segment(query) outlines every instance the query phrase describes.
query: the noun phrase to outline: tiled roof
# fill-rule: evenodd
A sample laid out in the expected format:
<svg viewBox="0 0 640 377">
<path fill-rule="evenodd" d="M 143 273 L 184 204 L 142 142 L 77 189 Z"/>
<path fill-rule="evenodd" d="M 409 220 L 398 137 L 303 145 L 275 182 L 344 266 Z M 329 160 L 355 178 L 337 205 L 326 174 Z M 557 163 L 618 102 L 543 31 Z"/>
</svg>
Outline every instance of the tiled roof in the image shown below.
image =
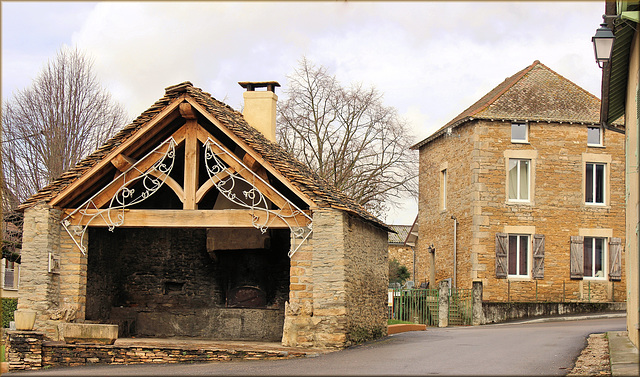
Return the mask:
<svg viewBox="0 0 640 377">
<path fill-rule="evenodd" d="M 533 64 L 513 75 L 500 84 L 433 134 L 410 148 L 417 149 L 444 134 L 449 127 L 454 128 L 468 121 L 475 119 L 508 120 L 589 124 L 600 124 L 600 102 L 598 98 L 536 60 Z"/>
<path fill-rule="evenodd" d="M 214 117 L 257 152 L 297 188 L 306 195 L 319 207 L 329 207 L 346 211 L 357 215 L 387 230 L 388 226 L 366 211 L 363 207 L 328 183 L 309 168 L 299 162 L 279 145 L 266 139 L 263 134 L 248 124 L 241 113 L 214 98 L 209 94 L 193 86 L 189 81 L 165 88 L 165 96 L 144 112 L 130 124 L 126 126 L 97 150 L 82 160 L 72 169 L 64 173 L 57 179 L 24 202 L 19 208 L 23 210 L 41 201 L 50 201 L 70 184 L 92 168 L 114 149 L 123 143 L 174 100 L 185 93 L 193 98 L 201 105 Z"/>
<path fill-rule="evenodd" d="M 388 227 L 396 233 L 389 232 L 388 237 L 388 244 L 404 244 L 405 241 L 412 226 L 410 225 L 388 225 Z"/>
</svg>

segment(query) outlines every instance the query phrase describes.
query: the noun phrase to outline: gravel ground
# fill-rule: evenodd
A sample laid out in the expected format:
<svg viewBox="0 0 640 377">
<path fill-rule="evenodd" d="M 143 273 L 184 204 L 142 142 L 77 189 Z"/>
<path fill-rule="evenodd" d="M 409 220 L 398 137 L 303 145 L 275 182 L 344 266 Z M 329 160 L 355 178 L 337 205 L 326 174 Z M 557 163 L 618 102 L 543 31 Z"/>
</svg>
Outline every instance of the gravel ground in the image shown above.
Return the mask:
<svg viewBox="0 0 640 377">
<path fill-rule="evenodd" d="M 609 354 L 609 343 L 606 334 L 591 334 L 587 340 L 588 344 L 578 357 L 574 367 L 567 376 L 611 376 L 611 370 Z"/>
</svg>

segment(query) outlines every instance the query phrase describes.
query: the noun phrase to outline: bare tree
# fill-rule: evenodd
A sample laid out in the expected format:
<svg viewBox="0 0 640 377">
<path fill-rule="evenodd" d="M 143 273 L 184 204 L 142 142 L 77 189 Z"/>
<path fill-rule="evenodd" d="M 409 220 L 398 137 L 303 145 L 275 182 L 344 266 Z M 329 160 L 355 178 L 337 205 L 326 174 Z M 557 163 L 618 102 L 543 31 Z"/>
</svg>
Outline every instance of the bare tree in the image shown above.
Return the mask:
<svg viewBox="0 0 640 377">
<path fill-rule="evenodd" d="M 13 207 L 59 176 L 113 135 L 117 128 L 125 124 L 126 116 L 123 107 L 112 99 L 110 94 L 101 86 L 93 69 L 93 61 L 78 49 L 63 47 L 52 60 L 48 61 L 30 87 L 17 92 L 4 104 L 2 123 L 2 140 L 3 206 Z"/>
<path fill-rule="evenodd" d="M 288 77 L 289 86 L 286 91 L 287 99 L 279 103 L 277 139 L 280 144 L 297 158 L 376 215 L 382 215 L 389 206 L 396 206 L 400 198 L 408 194 L 415 195 L 417 190 L 417 154 L 408 148 L 413 144 L 406 123 L 398 114 L 395 108 L 382 105 L 382 95 L 374 88 L 364 88 L 359 84 L 346 88 L 342 87 L 335 77 L 328 74 L 325 67 L 316 67 L 304 57 L 295 72 Z"/>
</svg>

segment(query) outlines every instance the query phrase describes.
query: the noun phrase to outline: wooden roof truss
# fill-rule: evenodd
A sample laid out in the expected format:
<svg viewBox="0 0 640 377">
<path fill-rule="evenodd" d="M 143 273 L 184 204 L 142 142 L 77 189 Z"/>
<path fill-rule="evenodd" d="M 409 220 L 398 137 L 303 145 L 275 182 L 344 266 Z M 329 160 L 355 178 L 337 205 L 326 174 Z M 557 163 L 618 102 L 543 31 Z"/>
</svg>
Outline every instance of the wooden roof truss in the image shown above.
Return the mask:
<svg viewBox="0 0 640 377">
<path fill-rule="evenodd" d="M 62 224 L 82 253 L 86 254 L 84 239 L 89 226 L 107 227 L 111 232 L 117 227 L 196 227 L 200 228 L 231 227 L 253 227 L 264 233 L 270 228 L 289 228 L 293 237 L 289 257 L 293 255 L 312 232 L 312 219 L 309 213 L 302 210 L 269 183 L 265 168 L 247 152 L 241 160 L 204 128 L 200 126 L 190 104 L 184 101 L 179 108 L 182 116 L 187 122 L 153 150 L 137 161 L 121 153 L 112 158 L 111 162 L 121 173 L 112 181 L 75 209 L 66 209 Z M 165 185 L 171 189 L 183 204 L 183 210 L 153 210 L 131 208 L 150 197 Z M 238 209 L 199 210 L 197 206 L 211 188 L 216 189 Z M 184 182 L 182 186 L 170 176 L 176 161 L 176 147 L 185 145 Z M 199 147 L 204 148 L 204 161 L 209 179 L 199 186 Z M 138 193 L 133 187 L 143 187 Z"/>
</svg>

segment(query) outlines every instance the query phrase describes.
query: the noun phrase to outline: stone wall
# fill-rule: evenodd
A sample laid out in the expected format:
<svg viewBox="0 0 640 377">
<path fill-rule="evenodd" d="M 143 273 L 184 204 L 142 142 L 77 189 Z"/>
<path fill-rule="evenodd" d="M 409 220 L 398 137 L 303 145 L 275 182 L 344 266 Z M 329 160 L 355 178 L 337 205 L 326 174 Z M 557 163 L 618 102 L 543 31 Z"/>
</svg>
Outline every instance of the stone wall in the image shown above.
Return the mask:
<svg viewBox="0 0 640 377">
<path fill-rule="evenodd" d="M 387 232 L 357 218 L 347 215 L 345 231 L 346 262 L 345 279 L 347 319 L 347 339 L 349 343 L 359 343 L 387 335 L 387 301 L 388 273 Z"/>
<path fill-rule="evenodd" d="M 289 261 L 287 255 L 289 248 L 288 232 L 272 231 L 270 249 L 241 250 L 208 252 L 206 248 L 206 231 L 202 229 L 117 229 L 113 232 L 103 229 L 91 229 L 90 236 L 87 294 L 87 320 L 105 323 L 117 323 L 120 328 L 120 336 L 164 337 L 175 336 L 204 337 L 217 339 L 280 340 L 284 318 L 284 303 L 287 298 Z M 266 294 L 266 306 L 257 308 L 227 308 L 228 290 L 239 285 L 259 286 Z"/>
<path fill-rule="evenodd" d="M 37 331 L 3 331 L 3 337 L 2 341 L 5 346 L 5 356 L 9 364 L 9 370 L 35 370 L 39 369 L 43 366 L 42 361 L 42 344 L 45 334 Z"/>
<path fill-rule="evenodd" d="M 49 338 L 57 339 L 57 324 L 51 318 L 56 317 L 64 303 L 60 298 L 61 287 L 59 273 L 48 273 L 49 252 L 59 258 L 60 252 L 60 234 L 64 231 L 60 223 L 60 211 L 53 209 L 43 204 L 39 204 L 26 210 L 24 214 L 23 239 L 21 258 L 20 297 L 18 304 L 18 309 L 30 309 L 38 311 L 34 329 L 44 331 Z"/>
<path fill-rule="evenodd" d="M 269 360 L 293 358 L 307 356 L 301 352 L 277 351 L 242 351 L 230 349 L 211 349 L 176 347 L 148 347 L 130 346 L 126 347 L 114 346 L 84 345 L 54 345 L 45 343 L 42 348 L 43 360 L 43 366 L 50 367 L 63 367 L 105 364 L 112 365 L 135 364 L 153 364 L 218 362 L 248 360 Z"/>
<path fill-rule="evenodd" d="M 394 244 L 388 244 L 388 257 L 389 261 L 396 259 L 399 263 L 399 264 L 405 266 L 410 274 L 409 280 L 414 281 L 418 286 L 419 281 L 415 279 L 414 272 L 414 248 L 409 246 L 400 245 Z"/>
<path fill-rule="evenodd" d="M 527 301 L 535 298 L 536 293 L 546 300 L 561 301 L 563 296 L 568 300 L 583 301 L 602 301 L 623 300 L 625 276 L 624 271 L 621 282 L 595 279 L 570 280 L 569 262 L 570 238 L 588 232 L 605 233 L 625 239 L 624 220 L 624 135 L 611 131 L 605 131 L 603 147 L 586 147 L 587 129 L 586 125 L 530 122 L 529 143 L 511 143 L 509 122 L 475 120 L 455 129 L 452 136 L 437 139 L 420 149 L 420 178 L 419 217 L 420 241 L 418 245 L 418 260 L 426 265 L 419 268 L 419 279 L 426 278 L 428 257 L 427 246 L 433 243 L 436 249 L 436 281 L 453 277 L 453 216 L 457 217 L 457 287 L 471 288 L 472 281 L 482 281 L 484 286 L 483 299 L 491 301 Z M 544 278 L 536 282 L 533 278 L 515 279 L 496 279 L 495 274 L 495 234 L 524 228 L 545 236 Z M 506 159 L 523 153 L 532 156 L 532 199 L 530 203 L 512 204 L 507 201 L 506 181 L 507 177 Z M 584 204 L 584 161 L 594 158 L 609 161 L 609 200 L 606 206 L 589 206 Z M 447 168 L 447 209 L 440 208 L 440 172 Z M 626 255 L 623 251 L 622 262 L 624 267 Z"/>
<path fill-rule="evenodd" d="M 386 335 L 387 265 L 387 232 L 352 217 L 340 210 L 322 208 L 314 210 L 313 225 L 313 234 L 291 258 L 291 276 L 290 295 L 287 307 L 282 342 L 286 346 L 341 348 L 358 341 Z"/>
<path fill-rule="evenodd" d="M 435 281 L 428 282 L 431 288 L 437 288 L 437 282 L 449 278 L 453 278 L 453 257 L 454 221 L 450 216 L 455 216 L 458 222 L 457 249 L 457 286 L 463 288 L 471 288 L 468 268 L 465 272 L 463 266 L 469 266 L 471 238 L 470 230 L 474 214 L 473 203 L 475 186 L 471 172 L 472 149 L 474 137 L 473 127 L 463 126 L 454 130 L 451 136 L 438 138 L 420 149 L 419 180 L 419 212 L 418 217 L 419 241 L 417 245 L 417 281 L 429 281 L 430 262 L 428 247 L 433 244 L 435 248 Z M 446 208 L 441 207 L 440 175 L 442 170 L 447 170 L 447 179 Z"/>
</svg>

